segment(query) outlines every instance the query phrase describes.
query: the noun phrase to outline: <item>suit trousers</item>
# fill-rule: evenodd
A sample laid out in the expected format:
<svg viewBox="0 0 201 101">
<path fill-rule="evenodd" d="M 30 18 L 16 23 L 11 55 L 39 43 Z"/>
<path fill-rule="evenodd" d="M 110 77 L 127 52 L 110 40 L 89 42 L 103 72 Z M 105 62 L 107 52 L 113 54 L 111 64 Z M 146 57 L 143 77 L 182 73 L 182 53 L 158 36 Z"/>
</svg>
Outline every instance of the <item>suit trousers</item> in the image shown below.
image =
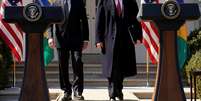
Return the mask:
<svg viewBox="0 0 201 101">
<path fill-rule="evenodd" d="M 82 57 L 82 53 L 81 49 L 80 51 L 74 51 L 62 48 L 58 48 L 59 65 L 59 72 L 60 86 L 63 91 L 64 89 L 64 92 L 71 94 L 72 92 L 72 88 L 73 90 L 73 91 L 77 93 L 82 94 L 83 90 L 83 66 Z M 73 75 L 73 79 L 72 83 L 70 82 L 69 77 L 69 58 L 71 55 L 72 65 Z"/>
<path fill-rule="evenodd" d="M 113 67 L 112 72 L 112 73 L 111 77 L 108 78 L 108 82 L 109 80 L 108 85 L 109 96 L 110 98 L 119 97 L 123 95 L 122 91 L 123 87 L 123 81 L 124 77 L 120 74 L 122 73 L 118 71 L 120 69 L 114 69 Z"/>
</svg>

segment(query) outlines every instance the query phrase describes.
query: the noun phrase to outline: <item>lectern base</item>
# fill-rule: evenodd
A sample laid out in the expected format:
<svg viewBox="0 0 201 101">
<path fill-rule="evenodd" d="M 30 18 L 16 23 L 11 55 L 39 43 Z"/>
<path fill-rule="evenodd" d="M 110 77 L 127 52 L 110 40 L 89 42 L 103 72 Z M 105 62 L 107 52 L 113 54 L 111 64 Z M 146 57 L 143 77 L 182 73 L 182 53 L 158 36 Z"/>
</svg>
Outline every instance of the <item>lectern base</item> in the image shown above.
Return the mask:
<svg viewBox="0 0 201 101">
<path fill-rule="evenodd" d="M 46 81 L 45 76 L 43 54 L 43 34 L 39 33 L 32 33 L 30 34 L 26 34 L 26 48 L 27 46 L 26 54 L 25 69 L 23 83 L 20 96 L 20 101 L 50 101 L 49 99 L 49 95 Z"/>
<path fill-rule="evenodd" d="M 176 31 L 163 31 L 163 34 L 161 34 L 160 39 L 161 43 L 160 60 L 159 67 L 157 73 L 157 81 L 155 85 L 155 90 L 154 95 L 152 99 L 152 101 L 186 101 L 183 88 L 181 80 L 179 73 L 179 69 L 177 65 L 177 53 L 176 55 L 177 50 L 175 49 L 177 49 L 176 45 L 177 45 L 176 41 L 177 35 L 175 32 Z"/>
</svg>

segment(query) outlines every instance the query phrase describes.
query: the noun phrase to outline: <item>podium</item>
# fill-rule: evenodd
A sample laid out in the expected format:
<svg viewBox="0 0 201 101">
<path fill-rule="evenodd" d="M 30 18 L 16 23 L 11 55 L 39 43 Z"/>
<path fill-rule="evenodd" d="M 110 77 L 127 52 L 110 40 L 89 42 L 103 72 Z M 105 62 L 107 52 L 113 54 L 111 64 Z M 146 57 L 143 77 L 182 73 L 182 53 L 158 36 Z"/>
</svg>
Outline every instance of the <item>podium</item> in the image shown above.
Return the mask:
<svg viewBox="0 0 201 101">
<path fill-rule="evenodd" d="M 167 1 L 163 4 L 143 4 L 143 10 L 141 18 L 148 21 L 153 21 L 158 27 L 160 34 L 160 54 L 159 67 L 157 71 L 157 77 L 155 85 L 155 89 L 154 93 L 152 97 L 152 101 L 186 101 L 186 97 L 185 96 L 179 71 L 177 56 L 177 40 L 176 42 L 177 35 L 177 31 L 180 27 L 187 20 L 195 20 L 199 18 L 200 17 L 200 13 L 199 8 L 197 4 L 179 4 L 175 1 L 170 0 L 168 1 Z"/>
<path fill-rule="evenodd" d="M 21 91 L 19 101 L 50 101 L 49 96 L 49 94 L 46 80 L 45 75 L 44 67 L 43 46 L 43 32 L 47 29 L 50 24 L 54 23 L 58 23 L 62 21 L 64 17 L 63 16 L 62 8 L 60 7 L 40 7 L 38 4 L 32 3 L 24 7 L 22 6 L 17 6 L 5 7 L 4 16 L 4 20 L 9 23 L 18 23 L 26 34 L 26 46 L 25 61 L 25 65 L 23 83 L 21 89 Z"/>
</svg>

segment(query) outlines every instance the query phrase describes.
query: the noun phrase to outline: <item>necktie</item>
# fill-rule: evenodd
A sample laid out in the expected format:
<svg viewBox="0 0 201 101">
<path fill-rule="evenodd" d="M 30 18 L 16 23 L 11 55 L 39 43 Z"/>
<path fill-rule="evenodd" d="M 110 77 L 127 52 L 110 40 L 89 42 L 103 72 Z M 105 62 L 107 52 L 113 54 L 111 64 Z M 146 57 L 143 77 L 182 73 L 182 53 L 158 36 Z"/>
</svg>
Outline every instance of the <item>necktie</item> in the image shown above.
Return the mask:
<svg viewBox="0 0 201 101">
<path fill-rule="evenodd" d="M 121 1 L 117 0 L 118 1 L 116 7 L 117 12 L 118 16 L 121 16 L 121 7 L 120 2 Z"/>
</svg>

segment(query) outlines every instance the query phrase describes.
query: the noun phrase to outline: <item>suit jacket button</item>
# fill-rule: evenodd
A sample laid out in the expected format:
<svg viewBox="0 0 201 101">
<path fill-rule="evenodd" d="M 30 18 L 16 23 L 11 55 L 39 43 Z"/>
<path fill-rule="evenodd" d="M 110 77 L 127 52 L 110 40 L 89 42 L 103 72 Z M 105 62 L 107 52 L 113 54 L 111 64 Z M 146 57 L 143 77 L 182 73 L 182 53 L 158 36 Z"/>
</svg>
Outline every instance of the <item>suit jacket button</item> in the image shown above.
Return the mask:
<svg viewBox="0 0 201 101">
<path fill-rule="evenodd" d="M 111 38 L 114 40 L 114 37 Z"/>
</svg>

